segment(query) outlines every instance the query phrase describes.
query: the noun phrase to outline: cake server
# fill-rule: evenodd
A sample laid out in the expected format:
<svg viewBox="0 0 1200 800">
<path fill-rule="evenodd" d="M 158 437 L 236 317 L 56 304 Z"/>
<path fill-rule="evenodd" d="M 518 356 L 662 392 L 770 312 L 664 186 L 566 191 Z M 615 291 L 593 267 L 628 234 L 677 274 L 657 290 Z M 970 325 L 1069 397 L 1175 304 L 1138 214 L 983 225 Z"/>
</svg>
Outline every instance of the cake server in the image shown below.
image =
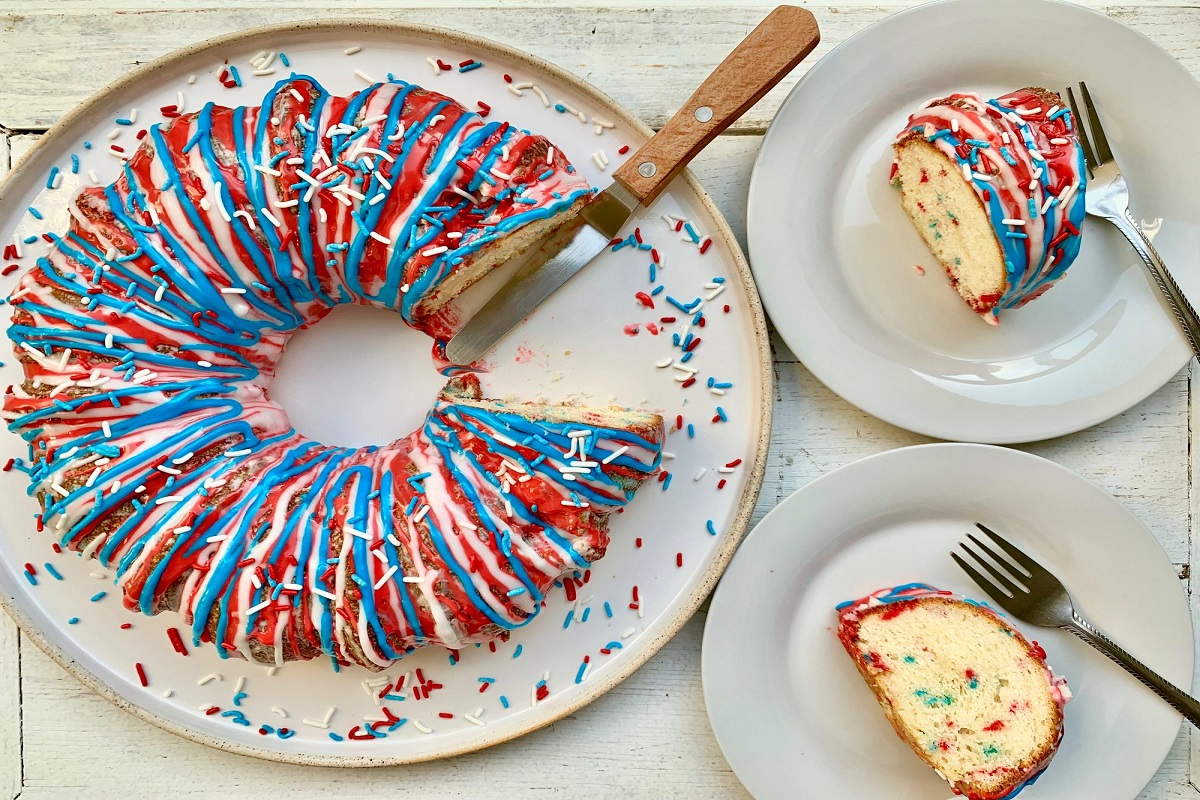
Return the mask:
<svg viewBox="0 0 1200 800">
<path fill-rule="evenodd" d="M 786 5 L 777 7 L 722 61 L 673 117 L 613 174 L 613 183 L 563 222 L 547 236 L 526 263 L 447 344 L 446 353 L 448 361 L 461 365 L 473 363 L 562 285 L 605 249 L 638 206 L 649 206 L 669 183 L 704 147 L 744 113 L 816 47 L 820 38 L 817 22 L 808 10 Z"/>
<path fill-rule="evenodd" d="M 1074 608 L 1073 600 L 1062 582 L 1044 567 L 1011 543 L 981 523 L 975 526 L 990 538 L 1004 554 L 999 553 L 971 534 L 966 535 L 987 558 L 982 557 L 964 542 L 959 545 L 978 565 L 996 580 L 991 580 L 953 551 L 951 557 L 1003 609 L 1018 619 L 1033 625 L 1059 628 L 1073 634 L 1105 655 L 1165 701 L 1194 725 L 1200 726 L 1200 702 L 1150 668 L 1083 619 Z M 1007 570 L 1007 574 L 992 564 Z"/>
</svg>

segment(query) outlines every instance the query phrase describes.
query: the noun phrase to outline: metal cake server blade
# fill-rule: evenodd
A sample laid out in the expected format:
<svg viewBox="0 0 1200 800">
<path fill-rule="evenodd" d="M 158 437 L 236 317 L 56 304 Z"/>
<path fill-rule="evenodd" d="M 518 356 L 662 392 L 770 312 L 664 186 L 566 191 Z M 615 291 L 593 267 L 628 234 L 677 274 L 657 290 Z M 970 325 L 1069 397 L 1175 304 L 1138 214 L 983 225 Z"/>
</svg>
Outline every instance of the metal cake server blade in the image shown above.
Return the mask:
<svg viewBox="0 0 1200 800">
<path fill-rule="evenodd" d="M 772 88 L 817 46 L 821 36 L 812 13 L 794 6 L 778 6 L 723 60 L 665 126 L 613 173 L 613 184 L 585 205 L 565 217 L 506 285 L 447 343 L 446 358 L 456 365 L 472 364 L 605 248 L 639 206 L 649 206 L 693 157 Z"/>
</svg>

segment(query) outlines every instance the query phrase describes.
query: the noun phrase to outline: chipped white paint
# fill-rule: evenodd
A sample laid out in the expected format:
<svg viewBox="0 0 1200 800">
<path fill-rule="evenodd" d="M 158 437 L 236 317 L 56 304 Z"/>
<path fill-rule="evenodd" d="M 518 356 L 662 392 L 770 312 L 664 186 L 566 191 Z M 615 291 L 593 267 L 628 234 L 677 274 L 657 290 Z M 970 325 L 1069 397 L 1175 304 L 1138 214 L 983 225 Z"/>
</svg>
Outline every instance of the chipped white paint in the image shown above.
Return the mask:
<svg viewBox="0 0 1200 800">
<path fill-rule="evenodd" d="M 383 796 L 398 792 L 430 798 L 607 798 L 612 796 L 747 800 L 711 735 L 703 705 L 698 666 L 702 613 L 631 679 L 586 709 L 523 739 L 445 763 L 334 773 L 228 755 L 184 741 L 125 714 L 81 686 L 19 635 L 10 620 L 0 614 L 0 798 L 49 798 L 84 792 L 88 796 L 198 796 L 320 794 Z M 603 7 L 581 0 L 469 0 L 426 0 L 419 6 L 359 0 L 208 0 L 199 8 L 187 0 L 60 0 L 48 8 L 33 8 L 24 0 L 0 0 L 0 125 L 9 131 L 45 128 L 87 95 L 139 63 L 212 35 L 261 24 L 325 16 L 381 17 L 455 27 L 523 47 L 583 75 L 653 124 L 659 124 L 727 50 L 764 14 L 768 6 L 735 4 L 735 0 L 614 0 Z M 1093 430 L 1022 448 L 1053 459 L 1103 485 L 1148 524 L 1184 575 L 1200 552 L 1188 525 L 1200 514 L 1200 476 L 1192 476 L 1189 461 L 1190 418 L 1200 419 L 1200 375 L 1183 372 L 1145 402 Z M 786 495 L 816 476 L 862 456 L 926 440 L 870 418 L 830 393 L 776 341 L 776 420 L 769 465 L 756 520 Z M 721 137 L 694 167 L 744 243 L 746 189 L 760 133 L 787 89 L 770 94 L 741 124 L 742 135 Z M 1200 1 L 1141 0 L 1118 5 L 1089 2 L 1149 35 L 1200 76 Z M 1200 798 L 1191 776 L 1200 766 L 1200 738 L 1186 727 L 1143 800 Z M 835 6 L 807 5 L 817 14 L 826 38 L 819 53 L 907 2 L 848 0 Z M 0 171 L 27 152 L 36 136 L 16 134 L 0 140 Z M 554 38 L 536 35 L 546 29 L 560 31 Z M 1192 447 L 1200 446 L 1200 432 L 1192 432 Z"/>
</svg>

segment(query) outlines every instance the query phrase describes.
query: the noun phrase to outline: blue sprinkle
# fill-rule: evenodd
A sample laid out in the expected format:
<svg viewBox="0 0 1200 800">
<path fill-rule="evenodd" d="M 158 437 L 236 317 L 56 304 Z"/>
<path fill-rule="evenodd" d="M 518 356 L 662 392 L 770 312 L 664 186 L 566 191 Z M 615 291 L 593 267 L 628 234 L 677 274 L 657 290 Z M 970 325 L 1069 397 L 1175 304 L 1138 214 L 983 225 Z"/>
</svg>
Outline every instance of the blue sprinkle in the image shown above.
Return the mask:
<svg viewBox="0 0 1200 800">
<path fill-rule="evenodd" d="M 713 520 L 709 519 L 706 523 L 706 528 L 709 534 L 715 536 L 717 535 Z"/>
<path fill-rule="evenodd" d="M 666 288 L 660 284 L 653 289 L 650 294 L 653 296 L 657 296 Z"/>
<path fill-rule="evenodd" d="M 37 241 L 39 237 L 35 235 L 31 235 L 24 238 L 22 243 L 28 244 L 32 244 Z"/>
<path fill-rule="evenodd" d="M 690 423 L 687 426 L 688 438 L 694 438 L 695 432 L 694 424 Z"/>
<path fill-rule="evenodd" d="M 242 83 L 240 75 L 235 65 L 229 65 L 230 74 L 235 82 L 236 86 L 241 87 Z"/>
<path fill-rule="evenodd" d="M 518 658 L 521 654 L 523 650 L 523 645 L 518 644 L 514 650 L 512 658 Z"/>
<path fill-rule="evenodd" d="M 574 615 L 574 609 L 569 610 L 564 620 L 563 629 L 567 629 L 570 625 Z"/>
<path fill-rule="evenodd" d="M 477 69 L 483 66 L 482 62 L 477 61 L 473 61 L 473 62 L 464 66 L 459 67 L 459 73 L 465 73 Z"/>
<path fill-rule="evenodd" d="M 504 709 L 509 709 L 509 702 L 505 696 L 501 695 L 499 699 L 501 704 Z"/>
<path fill-rule="evenodd" d="M 719 277 L 713 277 L 712 280 L 713 283 L 721 284 L 726 282 L 726 279 L 723 277 L 717 276 Z"/>
<path fill-rule="evenodd" d="M 526 588 L 522 586 L 509 591 L 507 594 L 508 597 L 513 597 L 518 596 L 526 592 Z"/>
<path fill-rule="evenodd" d="M 604 649 L 612 650 L 623 649 L 623 645 L 618 641 L 613 640 L 606 644 Z"/>
<path fill-rule="evenodd" d="M 25 569 L 24 574 L 29 583 L 34 586 L 38 586 L 38 582 L 36 578 L 32 573 Z"/>
<path fill-rule="evenodd" d="M 1019 239 L 1027 239 L 1028 235 L 1021 232 L 1009 231 L 1005 233 L 1006 237 L 1010 238 Z"/>
<path fill-rule="evenodd" d="M 55 189 L 55 180 L 59 174 L 59 168 L 56 166 L 52 166 L 49 172 L 46 184 L 46 189 Z M 77 164 L 77 157 L 76 162 Z"/>
<path fill-rule="evenodd" d="M 332 732 L 328 733 L 329 738 L 334 741 L 339 742 L 343 741 L 343 737 L 339 734 Z"/>
<path fill-rule="evenodd" d="M 1035 218 L 1038 216 L 1038 208 L 1036 202 L 1031 196 L 1028 200 L 1028 206 L 1032 217 Z"/>
<path fill-rule="evenodd" d="M 587 666 L 587 662 L 581 662 L 580 666 L 577 672 L 575 679 L 575 683 L 578 684 L 582 682 L 584 674 L 586 670 Z"/>
<path fill-rule="evenodd" d="M 566 109 L 564 105 L 560 103 L 556 103 L 553 107 L 557 111 L 561 113 L 565 113 Z"/>
<path fill-rule="evenodd" d="M 83 145 L 85 149 L 92 149 L 92 143 L 89 141 L 85 141 L 84 140 Z"/>
<path fill-rule="evenodd" d="M 610 603 L 605 600 L 604 607 L 607 618 L 613 618 L 613 612 Z"/>
<path fill-rule="evenodd" d="M 490 684 L 495 682 L 495 678 L 489 677 L 479 677 L 478 680 L 481 683 L 486 683 Z"/>
<path fill-rule="evenodd" d="M 1001 147 L 1000 150 L 1001 155 L 1007 163 L 1011 166 L 1016 166 L 1018 162 L 1012 155 L 1006 147 Z"/>
<path fill-rule="evenodd" d="M 663 491 L 666 491 L 669 487 L 673 477 L 673 473 L 667 472 L 662 487 Z"/>
<path fill-rule="evenodd" d="M 656 265 L 652 262 L 649 266 L 649 279 L 651 283 L 656 282 L 656 272 L 657 274 Z"/>
<path fill-rule="evenodd" d="M 590 617 L 591 606 L 585 608 L 581 618 L 581 622 L 587 622 L 589 615 Z"/>
<path fill-rule="evenodd" d="M 43 215 L 33 206 L 28 207 L 28 211 L 35 219 L 40 220 L 44 219 Z"/>
<path fill-rule="evenodd" d="M 239 692 L 234 695 L 233 700 L 234 705 L 240 707 L 242 702 L 248 695 L 246 692 Z"/>
<path fill-rule="evenodd" d="M 282 64 L 286 67 L 290 67 L 290 61 L 285 53 L 281 51 L 278 56 Z"/>
<path fill-rule="evenodd" d="M 540 181 L 546 180 L 554 174 L 553 168 L 550 168 L 545 171 L 536 178 Z"/>
<path fill-rule="evenodd" d="M 78 624 L 80 618 L 76 617 L 70 617 L 72 618 L 68 619 L 68 624 L 73 625 Z"/>
<path fill-rule="evenodd" d="M 116 124 L 125 126 L 129 126 L 133 124 L 132 120 L 127 118 L 118 118 L 114 120 Z"/>
<path fill-rule="evenodd" d="M 722 407 L 718 406 L 717 405 L 716 410 L 717 414 L 722 422 L 727 422 L 728 418 L 725 412 Z"/>
<path fill-rule="evenodd" d="M 977 148 L 990 148 L 991 146 L 990 142 L 974 139 L 966 139 L 965 143 Z"/>
<path fill-rule="evenodd" d="M 51 563 L 47 562 L 44 565 L 47 572 L 51 575 L 57 580 L 62 581 L 63 577 L 54 567 Z"/>
<path fill-rule="evenodd" d="M 105 597 L 107 593 L 105 590 L 98 592 L 90 598 L 90 602 L 97 602 Z"/>
</svg>

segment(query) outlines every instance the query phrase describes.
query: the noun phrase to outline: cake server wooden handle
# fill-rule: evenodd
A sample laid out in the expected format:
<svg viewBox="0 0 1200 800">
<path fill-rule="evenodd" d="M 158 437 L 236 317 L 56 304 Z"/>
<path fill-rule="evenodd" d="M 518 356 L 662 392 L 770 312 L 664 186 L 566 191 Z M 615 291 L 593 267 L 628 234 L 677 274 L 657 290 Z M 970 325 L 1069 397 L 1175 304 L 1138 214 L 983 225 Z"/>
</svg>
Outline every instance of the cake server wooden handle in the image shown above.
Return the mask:
<svg viewBox="0 0 1200 800">
<path fill-rule="evenodd" d="M 711 141 L 759 100 L 816 47 L 821 38 L 815 18 L 805 9 L 785 5 L 776 8 L 725 58 L 661 130 L 614 172 L 614 178 L 624 184 L 643 205 L 650 205 L 678 173 Z"/>
</svg>

